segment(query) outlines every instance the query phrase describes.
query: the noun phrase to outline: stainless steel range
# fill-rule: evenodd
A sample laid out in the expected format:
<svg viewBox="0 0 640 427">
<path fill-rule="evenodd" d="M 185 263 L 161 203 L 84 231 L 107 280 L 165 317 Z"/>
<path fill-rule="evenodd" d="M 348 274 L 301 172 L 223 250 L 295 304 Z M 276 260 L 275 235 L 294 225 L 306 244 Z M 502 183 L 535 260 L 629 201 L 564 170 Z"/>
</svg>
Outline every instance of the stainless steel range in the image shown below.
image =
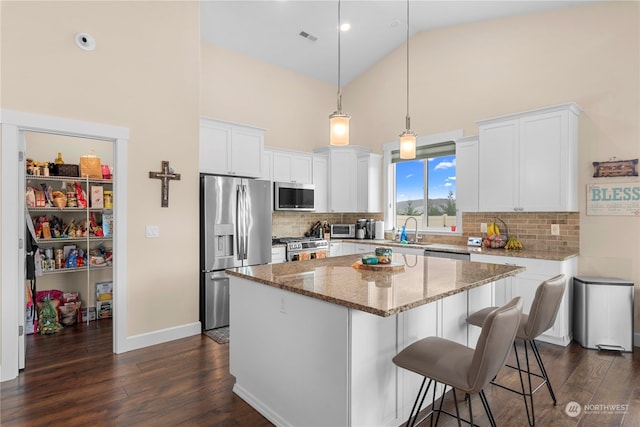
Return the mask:
<svg viewBox="0 0 640 427">
<path fill-rule="evenodd" d="M 284 238 L 278 238 L 273 240 L 274 243 L 286 244 L 286 257 L 287 261 L 297 261 L 315 259 L 326 258 L 328 254 L 329 245 L 327 240 L 315 237 L 288 237 Z"/>
</svg>

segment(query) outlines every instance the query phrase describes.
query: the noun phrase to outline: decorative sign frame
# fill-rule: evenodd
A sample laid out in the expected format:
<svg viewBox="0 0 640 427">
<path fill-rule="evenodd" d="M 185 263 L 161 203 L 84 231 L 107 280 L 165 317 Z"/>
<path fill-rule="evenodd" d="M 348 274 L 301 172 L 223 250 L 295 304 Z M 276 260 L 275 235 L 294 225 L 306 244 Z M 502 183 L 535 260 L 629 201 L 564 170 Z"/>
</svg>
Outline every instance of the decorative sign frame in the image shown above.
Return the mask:
<svg viewBox="0 0 640 427">
<path fill-rule="evenodd" d="M 607 177 L 638 176 L 638 159 L 626 160 L 615 160 L 615 157 L 610 160 L 605 162 L 592 162 L 594 169 L 593 178 Z"/>
<path fill-rule="evenodd" d="M 586 187 L 586 215 L 592 215 L 632 216 L 640 216 L 640 182 L 629 182 L 625 183 L 588 184 Z"/>
</svg>

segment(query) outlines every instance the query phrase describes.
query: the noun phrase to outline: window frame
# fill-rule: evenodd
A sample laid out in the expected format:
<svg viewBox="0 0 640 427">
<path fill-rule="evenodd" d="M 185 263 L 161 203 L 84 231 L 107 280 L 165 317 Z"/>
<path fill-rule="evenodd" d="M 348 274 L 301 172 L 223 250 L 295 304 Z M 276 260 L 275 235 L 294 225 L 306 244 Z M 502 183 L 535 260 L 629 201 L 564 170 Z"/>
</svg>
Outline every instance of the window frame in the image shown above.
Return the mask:
<svg viewBox="0 0 640 427">
<path fill-rule="evenodd" d="M 399 140 L 383 144 L 383 181 L 385 230 L 395 227 L 396 209 L 395 198 L 396 184 L 396 180 L 391 152 L 399 149 Z M 417 137 L 417 146 L 423 146 L 439 144 L 448 141 L 456 141 L 464 136 L 463 128 L 440 133 L 421 136 Z M 418 230 L 422 234 L 452 234 L 450 230 L 445 231 L 437 228 L 429 228 Z M 460 211 L 458 210 L 456 214 L 456 222 L 460 231 Z"/>
</svg>

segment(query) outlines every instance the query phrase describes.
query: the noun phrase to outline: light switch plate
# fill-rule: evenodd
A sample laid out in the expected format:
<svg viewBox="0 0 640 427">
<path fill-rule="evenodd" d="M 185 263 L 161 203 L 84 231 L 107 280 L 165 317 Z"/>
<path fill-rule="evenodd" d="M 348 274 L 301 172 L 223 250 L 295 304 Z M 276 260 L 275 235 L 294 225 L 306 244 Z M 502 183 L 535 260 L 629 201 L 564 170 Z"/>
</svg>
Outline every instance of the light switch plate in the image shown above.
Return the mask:
<svg viewBox="0 0 640 427">
<path fill-rule="evenodd" d="M 159 227 L 157 226 L 147 225 L 145 231 L 145 237 L 150 238 L 158 238 L 159 236 Z"/>
<path fill-rule="evenodd" d="M 482 238 L 480 237 L 469 237 L 468 240 L 468 246 L 481 246 L 482 242 Z"/>
</svg>

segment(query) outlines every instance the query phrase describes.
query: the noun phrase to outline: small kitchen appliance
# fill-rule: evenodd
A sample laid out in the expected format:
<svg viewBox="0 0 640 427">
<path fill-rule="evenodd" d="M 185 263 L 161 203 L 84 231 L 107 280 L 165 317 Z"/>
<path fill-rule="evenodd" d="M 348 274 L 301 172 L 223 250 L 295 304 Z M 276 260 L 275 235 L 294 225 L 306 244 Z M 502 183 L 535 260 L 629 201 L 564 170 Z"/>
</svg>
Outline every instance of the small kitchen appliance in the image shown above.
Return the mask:
<svg viewBox="0 0 640 427">
<path fill-rule="evenodd" d="M 365 223 L 365 231 L 366 229 L 365 235 L 365 239 L 375 239 L 375 223 L 376 223 L 375 219 L 367 219 Z"/>
<path fill-rule="evenodd" d="M 365 239 L 367 233 L 366 228 L 367 220 L 365 219 L 358 219 L 356 222 L 356 239 Z"/>
<path fill-rule="evenodd" d="M 337 239 L 335 238 L 342 239 L 340 238 L 347 239 L 355 239 L 355 231 L 356 227 L 355 224 L 332 224 L 330 234 L 332 239 Z"/>
</svg>

